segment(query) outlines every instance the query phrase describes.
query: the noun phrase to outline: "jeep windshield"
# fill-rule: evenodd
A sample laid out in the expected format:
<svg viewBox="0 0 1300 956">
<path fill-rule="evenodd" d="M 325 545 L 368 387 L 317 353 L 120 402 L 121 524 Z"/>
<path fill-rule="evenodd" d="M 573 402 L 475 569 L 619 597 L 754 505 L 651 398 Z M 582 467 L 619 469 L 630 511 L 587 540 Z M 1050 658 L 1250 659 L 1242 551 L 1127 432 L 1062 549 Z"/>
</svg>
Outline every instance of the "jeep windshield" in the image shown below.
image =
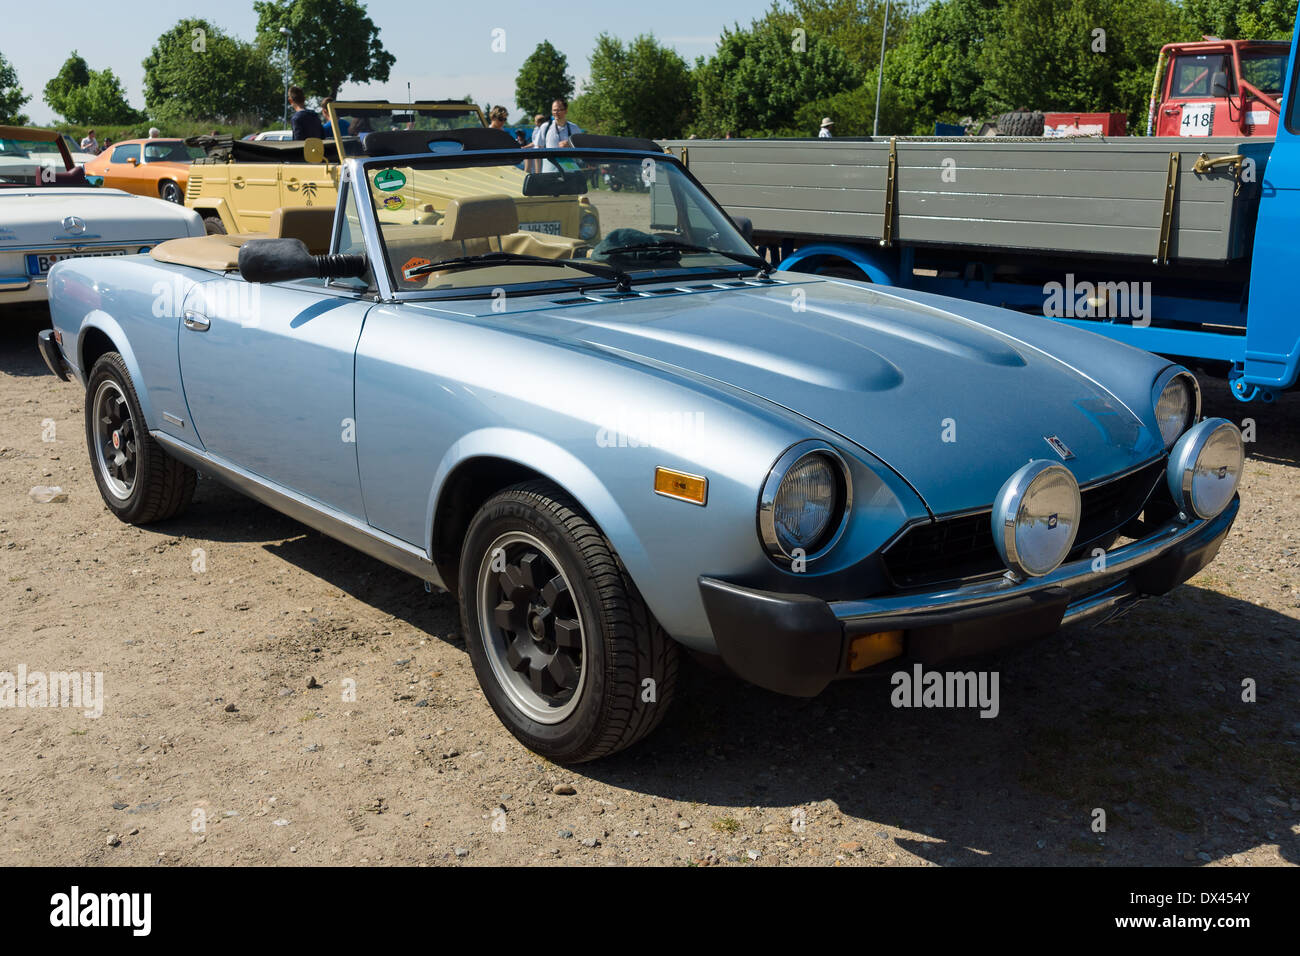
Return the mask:
<svg viewBox="0 0 1300 956">
<path fill-rule="evenodd" d="M 487 295 L 499 289 L 520 293 L 582 287 L 755 274 L 766 265 L 714 201 L 669 157 L 583 149 L 525 150 L 484 153 L 469 151 L 439 156 L 366 163 L 364 176 L 392 288 L 400 294 L 427 296 Z"/>
</svg>

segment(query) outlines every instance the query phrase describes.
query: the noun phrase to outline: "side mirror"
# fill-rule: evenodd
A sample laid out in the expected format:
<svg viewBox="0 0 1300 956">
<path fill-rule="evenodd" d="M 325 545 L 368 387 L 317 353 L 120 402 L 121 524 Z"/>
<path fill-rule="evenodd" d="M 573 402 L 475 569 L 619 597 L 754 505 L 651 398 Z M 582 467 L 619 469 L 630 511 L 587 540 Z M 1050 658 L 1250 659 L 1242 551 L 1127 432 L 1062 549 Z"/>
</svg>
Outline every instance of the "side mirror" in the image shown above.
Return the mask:
<svg viewBox="0 0 1300 956">
<path fill-rule="evenodd" d="M 312 255 L 301 240 L 289 238 L 251 239 L 242 245 L 238 254 L 239 273 L 246 281 L 258 283 L 277 282 L 305 278 L 319 278 L 332 279 L 365 277 L 370 270 L 366 255 Z"/>
<path fill-rule="evenodd" d="M 304 161 L 308 163 L 322 163 L 325 159 L 324 143 L 320 138 L 310 137 L 303 141 L 303 147 Z"/>
<path fill-rule="evenodd" d="M 749 217 L 736 216 L 732 218 L 733 223 L 748 243 L 752 245 L 754 232 L 752 221 Z"/>
<path fill-rule="evenodd" d="M 131 165 L 136 166 L 140 163 L 136 157 L 128 157 L 126 161 Z"/>
</svg>

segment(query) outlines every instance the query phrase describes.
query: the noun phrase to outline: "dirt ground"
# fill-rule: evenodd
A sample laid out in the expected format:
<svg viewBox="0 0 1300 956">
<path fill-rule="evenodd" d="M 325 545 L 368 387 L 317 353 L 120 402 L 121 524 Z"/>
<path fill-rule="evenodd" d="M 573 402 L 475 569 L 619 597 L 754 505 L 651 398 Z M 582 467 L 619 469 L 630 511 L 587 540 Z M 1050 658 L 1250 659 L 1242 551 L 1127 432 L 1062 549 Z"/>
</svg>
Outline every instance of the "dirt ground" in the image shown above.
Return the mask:
<svg viewBox="0 0 1300 956">
<path fill-rule="evenodd" d="M 205 479 L 188 514 L 142 530 L 119 523 L 101 504 L 83 440 L 81 391 L 48 375 L 33 344 L 42 316 L 0 315 L 0 671 L 90 671 L 104 674 L 104 714 L 96 720 L 68 708 L 0 709 L 0 848 L 12 864 L 293 864 L 1016 865 L 1035 864 L 1274 865 L 1300 862 L 1300 393 L 1269 407 L 1235 403 L 1222 380 L 1202 378 L 1208 413 L 1256 420 L 1238 522 L 1217 561 L 1185 586 L 1102 628 L 1069 632 L 998 660 L 1002 710 L 994 720 L 970 710 L 895 710 L 887 679 L 836 685 L 815 700 L 789 700 L 690 665 L 672 714 L 648 742 L 601 763 L 566 770 L 525 751 L 497 722 L 474 681 L 451 598 Z M 38 504 L 28 496 L 35 485 L 60 485 L 67 500 Z M 1245 679 L 1255 682 L 1257 701 L 1242 701 Z M 1105 833 L 1093 832 L 1097 808 L 1105 811 Z"/>
</svg>

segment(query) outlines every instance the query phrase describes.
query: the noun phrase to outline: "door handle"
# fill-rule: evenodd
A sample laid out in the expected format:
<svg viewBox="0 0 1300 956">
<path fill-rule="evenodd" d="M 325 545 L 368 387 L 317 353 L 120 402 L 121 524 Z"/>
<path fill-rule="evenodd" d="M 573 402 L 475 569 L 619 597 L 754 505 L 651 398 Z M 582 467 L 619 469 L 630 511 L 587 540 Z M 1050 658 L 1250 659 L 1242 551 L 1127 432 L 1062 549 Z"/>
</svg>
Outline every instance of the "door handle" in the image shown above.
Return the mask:
<svg viewBox="0 0 1300 956">
<path fill-rule="evenodd" d="M 288 180 L 286 187 L 291 191 L 297 191 L 299 188 L 299 182 L 296 178 Z"/>
<path fill-rule="evenodd" d="M 202 314 L 196 311 L 190 310 L 185 310 L 183 323 L 186 328 L 200 332 L 207 331 L 210 327 L 210 320 Z"/>
<path fill-rule="evenodd" d="M 245 182 L 244 178 L 240 176 L 235 176 L 232 181 L 232 186 L 237 189 L 241 189 L 245 187 Z"/>
</svg>

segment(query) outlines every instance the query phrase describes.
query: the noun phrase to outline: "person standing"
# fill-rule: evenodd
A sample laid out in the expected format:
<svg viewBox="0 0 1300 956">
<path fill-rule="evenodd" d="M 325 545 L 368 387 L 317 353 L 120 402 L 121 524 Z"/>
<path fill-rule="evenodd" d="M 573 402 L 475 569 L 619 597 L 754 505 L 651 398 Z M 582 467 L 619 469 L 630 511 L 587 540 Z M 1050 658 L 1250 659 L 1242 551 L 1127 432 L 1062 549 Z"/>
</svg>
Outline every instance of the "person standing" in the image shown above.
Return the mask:
<svg viewBox="0 0 1300 956">
<path fill-rule="evenodd" d="M 325 97 L 321 102 L 320 118 L 321 118 L 323 137 L 332 137 L 333 133 L 332 124 L 329 120 L 328 105 L 334 101 L 334 97 Z M 345 136 L 349 135 L 350 123 L 347 118 L 340 116 L 339 121 L 340 135 Z"/>
<path fill-rule="evenodd" d="M 306 107 L 303 90 L 297 86 L 289 86 L 289 101 L 294 110 L 291 120 L 292 139 L 300 141 L 309 138 L 324 138 L 324 132 L 318 113 Z"/>
<path fill-rule="evenodd" d="M 832 138 L 831 128 L 834 124 L 830 117 L 824 117 L 821 122 L 819 131 L 818 138 Z"/>
<path fill-rule="evenodd" d="M 555 99 L 552 105 L 552 118 L 535 129 L 533 144 L 536 148 L 565 148 L 572 147 L 571 136 L 584 130 L 567 121 L 567 102 L 563 97 Z"/>
<path fill-rule="evenodd" d="M 97 155 L 100 151 L 100 146 L 96 137 L 96 133 L 94 129 L 89 129 L 87 135 L 79 143 L 81 151 Z"/>
<path fill-rule="evenodd" d="M 150 127 L 147 138 L 151 139 L 155 139 L 161 136 L 160 130 L 156 127 Z"/>
<path fill-rule="evenodd" d="M 498 105 L 491 108 L 489 115 L 489 127 L 494 129 L 503 130 L 508 118 L 508 114 L 506 110 L 503 106 Z"/>
</svg>

